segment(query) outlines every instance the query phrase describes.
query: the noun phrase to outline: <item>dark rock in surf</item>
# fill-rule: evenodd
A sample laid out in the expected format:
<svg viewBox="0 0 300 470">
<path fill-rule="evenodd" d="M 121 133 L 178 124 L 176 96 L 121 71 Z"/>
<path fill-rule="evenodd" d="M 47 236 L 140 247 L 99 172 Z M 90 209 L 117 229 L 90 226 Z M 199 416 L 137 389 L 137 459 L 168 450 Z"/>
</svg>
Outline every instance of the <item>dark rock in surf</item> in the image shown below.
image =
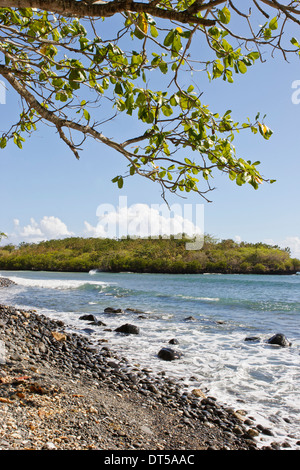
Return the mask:
<svg viewBox="0 0 300 470">
<path fill-rule="evenodd" d="M 258 337 L 253 336 L 251 337 L 247 337 L 243 340 L 245 341 L 254 342 L 260 342 L 260 338 Z"/>
<path fill-rule="evenodd" d="M 158 353 L 158 357 L 166 361 L 172 361 L 178 359 L 179 359 L 182 357 L 182 353 L 173 349 L 169 348 L 162 348 Z"/>
<path fill-rule="evenodd" d="M 0 287 L 9 287 L 13 285 L 16 285 L 16 283 L 7 278 L 0 277 Z"/>
<path fill-rule="evenodd" d="M 94 333 L 95 331 L 94 329 L 90 328 L 84 328 L 82 331 L 89 335 Z"/>
<path fill-rule="evenodd" d="M 91 322 L 88 324 L 99 326 L 106 326 L 106 324 L 100 320 L 98 320 L 95 316 L 91 314 L 86 314 L 88 315 L 84 315 L 80 317 L 79 316 L 79 320 L 87 321 Z"/>
<path fill-rule="evenodd" d="M 175 338 L 173 338 L 169 340 L 169 344 L 179 344 L 179 341 Z"/>
<path fill-rule="evenodd" d="M 267 340 L 268 345 L 269 344 L 273 344 L 278 345 L 282 347 L 286 347 L 291 346 L 292 343 L 288 341 L 288 340 L 284 334 L 278 333 L 277 333 Z"/>
<path fill-rule="evenodd" d="M 110 313 L 115 314 L 124 312 L 121 310 L 123 309 L 117 309 L 110 307 L 108 307 L 104 309 L 105 314 L 106 313 Z"/>
<path fill-rule="evenodd" d="M 95 320 L 92 324 L 99 326 L 107 326 L 105 323 L 100 320 Z"/>
<path fill-rule="evenodd" d="M 140 314 L 144 314 L 145 312 L 139 309 L 131 308 L 126 308 L 125 312 L 135 313 Z"/>
<path fill-rule="evenodd" d="M 139 334 L 140 331 L 138 327 L 134 325 L 130 324 L 125 324 L 115 329 L 114 331 L 127 334 Z"/>
<path fill-rule="evenodd" d="M 186 321 L 196 321 L 196 318 L 192 316 L 188 316 L 190 317 L 187 317 L 183 320 Z"/>
<path fill-rule="evenodd" d="M 79 317 L 79 320 L 90 321 L 97 321 L 96 317 L 94 315 L 90 314 L 85 314 L 87 315 L 81 315 L 83 316 Z"/>
</svg>

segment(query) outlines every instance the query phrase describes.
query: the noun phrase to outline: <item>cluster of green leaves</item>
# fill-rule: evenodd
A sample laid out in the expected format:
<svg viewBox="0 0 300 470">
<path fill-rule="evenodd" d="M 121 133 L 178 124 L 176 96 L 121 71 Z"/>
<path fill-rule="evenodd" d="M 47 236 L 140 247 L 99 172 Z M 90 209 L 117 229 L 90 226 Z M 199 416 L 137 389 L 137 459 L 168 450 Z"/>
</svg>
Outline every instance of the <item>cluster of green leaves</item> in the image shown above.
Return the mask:
<svg viewBox="0 0 300 470">
<path fill-rule="evenodd" d="M 221 9 L 214 9 L 218 24 L 207 29 L 203 27 L 193 28 L 190 24 L 179 27 L 160 28 L 156 21 L 147 13 L 124 12 L 122 28 L 114 40 L 103 40 L 96 34 L 89 40 L 90 33 L 77 18 L 56 17 L 51 13 L 28 9 L 0 8 L 0 26 L 8 32 L 7 39 L 0 44 L 0 49 L 5 57 L 5 64 L 42 105 L 63 119 L 68 118 L 92 127 L 96 117 L 91 111 L 88 98 L 91 91 L 95 94 L 94 103 L 103 97 L 107 98 L 117 113 L 124 113 L 137 120 L 144 130 L 144 135 L 133 151 L 127 151 L 126 157 L 129 161 L 128 175 L 139 174 L 159 183 L 170 191 L 202 192 L 203 181 L 209 183 L 216 169 L 226 173 L 240 186 L 247 183 L 257 189 L 263 180 L 257 168 L 259 162 L 252 162 L 236 156 L 233 143 L 235 136 L 240 130 L 249 128 L 252 132 L 261 134 L 264 139 L 269 139 L 273 132 L 262 121 L 235 123 L 229 110 L 222 116 L 210 110 L 202 101 L 192 85 L 181 86 L 179 80 L 181 69 L 192 70 L 187 53 L 194 35 L 199 40 L 203 36 L 208 43 L 212 58 L 203 62 L 210 81 L 220 78 L 230 83 L 234 82 L 234 74 L 245 74 L 260 56 L 258 51 L 246 52 L 230 43 L 230 35 L 227 27 L 231 20 L 231 10 L 226 6 Z M 35 108 L 23 109 L 18 123 L 0 138 L 0 148 L 4 148 L 10 138 L 21 149 L 25 139 L 22 134 L 32 132 L 41 118 Z M 170 85 L 167 90 L 150 90 L 149 85 L 152 76 L 170 77 Z M 278 26 L 276 17 L 262 28 L 262 34 L 265 41 L 272 39 L 272 33 Z M 184 11 L 192 2 L 180 0 L 176 6 L 177 11 Z M 119 188 L 123 187 L 125 175 L 118 175 L 113 180 Z M 130 38 L 132 42 L 132 49 L 127 51 Z M 125 48 L 121 45 L 123 36 L 127 39 L 123 41 Z"/>
<path fill-rule="evenodd" d="M 210 272 L 251 274 L 258 273 L 290 274 L 300 270 L 300 260 L 290 258 L 289 250 L 260 243 L 251 244 L 243 242 L 239 244 L 232 240 L 216 240 L 205 234 L 203 249 L 195 251 L 186 251 L 186 242 L 191 241 L 185 236 L 179 234 L 168 239 L 161 237 L 157 239 L 134 239 L 126 238 L 118 240 L 111 239 L 79 238 L 74 237 L 61 240 L 54 240 L 33 244 L 21 243 L 18 248 L 8 244 L 0 249 L 0 269 L 15 270 L 38 270 L 87 272 L 92 269 L 107 271 L 159 272 L 164 273 L 197 273 Z"/>
</svg>

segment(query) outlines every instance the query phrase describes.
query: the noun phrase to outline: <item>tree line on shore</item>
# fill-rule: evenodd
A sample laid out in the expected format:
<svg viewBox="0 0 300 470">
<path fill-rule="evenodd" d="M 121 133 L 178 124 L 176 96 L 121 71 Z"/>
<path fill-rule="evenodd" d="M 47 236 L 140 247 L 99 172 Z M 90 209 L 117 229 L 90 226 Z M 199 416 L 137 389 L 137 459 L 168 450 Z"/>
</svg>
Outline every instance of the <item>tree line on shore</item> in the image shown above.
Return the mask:
<svg viewBox="0 0 300 470">
<path fill-rule="evenodd" d="M 199 250 L 186 250 L 186 243 L 190 243 L 191 239 L 182 234 L 182 236 L 160 237 L 156 239 L 146 238 L 124 238 L 120 239 L 72 237 L 58 240 L 43 241 L 39 243 L 22 243 L 17 246 L 8 244 L 0 248 L 0 270 L 31 270 L 85 272 L 95 269 L 108 272 L 122 272 L 126 271 L 137 272 L 186 274 L 207 273 L 272 274 L 290 274 L 300 271 L 300 260 L 291 257 L 289 248 L 282 248 L 261 243 L 238 243 L 231 239 L 218 240 L 210 235 L 205 235 L 203 247 Z"/>
</svg>

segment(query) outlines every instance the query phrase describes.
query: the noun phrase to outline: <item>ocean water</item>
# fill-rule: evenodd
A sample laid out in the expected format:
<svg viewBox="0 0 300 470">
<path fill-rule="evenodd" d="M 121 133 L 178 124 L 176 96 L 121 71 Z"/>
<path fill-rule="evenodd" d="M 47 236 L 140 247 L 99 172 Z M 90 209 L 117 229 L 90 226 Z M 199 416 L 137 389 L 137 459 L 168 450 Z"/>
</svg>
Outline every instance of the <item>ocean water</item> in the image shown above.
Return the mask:
<svg viewBox="0 0 300 470">
<path fill-rule="evenodd" d="M 261 446 L 273 441 L 288 442 L 291 448 L 299 448 L 300 428 L 300 275 L 282 276 L 242 275 L 178 275 L 92 272 L 88 273 L 70 273 L 14 271 L 1 271 L 0 276 L 8 277 L 16 283 L 12 288 L 0 290 L 0 303 L 26 308 L 34 308 L 46 315 L 64 320 L 71 330 L 87 335 L 96 343 L 101 339 L 107 340 L 110 348 L 133 364 L 152 369 L 154 373 L 164 371 L 169 376 L 178 380 L 186 390 L 200 387 L 207 395 L 216 397 L 221 403 L 247 412 L 257 423 L 270 428 L 275 436 L 270 437 L 261 435 L 256 442 Z M 182 351 L 182 357 L 178 360 L 170 362 L 163 361 L 156 356 L 160 348 L 168 346 Z M 125 323 L 132 323 L 140 327 L 140 335 L 122 335 L 112 330 Z M 286 348 L 268 344 L 267 340 L 276 333 L 283 333 L 293 345 Z M 107 327 L 92 326 L 79 319 L 80 315 L 91 313 L 106 323 Z M 103 312 L 106 307 L 121 308 L 125 313 L 112 315 Z M 171 338 L 176 338 L 180 343 L 172 347 L 168 343 Z M 244 341 L 248 337 L 258 337 L 260 341 Z M 125 309 L 137 309 L 137 313 Z"/>
</svg>

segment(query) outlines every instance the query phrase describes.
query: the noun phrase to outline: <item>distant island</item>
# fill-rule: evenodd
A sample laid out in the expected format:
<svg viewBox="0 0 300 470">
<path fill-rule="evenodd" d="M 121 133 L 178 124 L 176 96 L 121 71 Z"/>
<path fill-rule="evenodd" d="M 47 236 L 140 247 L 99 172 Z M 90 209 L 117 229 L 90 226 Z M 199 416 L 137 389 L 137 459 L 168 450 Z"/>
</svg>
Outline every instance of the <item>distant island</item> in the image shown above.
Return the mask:
<svg viewBox="0 0 300 470">
<path fill-rule="evenodd" d="M 289 248 L 282 248 L 261 243 L 238 243 L 231 239 L 219 240 L 210 235 L 205 235 L 202 250 L 186 250 L 186 244 L 192 241 L 187 236 L 152 239 L 148 238 L 123 238 L 118 240 L 106 238 L 87 238 L 73 237 L 57 240 L 44 241 L 39 243 L 22 243 L 18 246 L 8 244 L 0 248 L 0 270 L 26 270 L 76 272 L 87 272 L 94 270 L 109 272 L 165 273 L 174 274 L 193 274 L 212 273 L 235 274 L 293 274 L 300 271 L 300 260 L 291 257 Z"/>
</svg>

